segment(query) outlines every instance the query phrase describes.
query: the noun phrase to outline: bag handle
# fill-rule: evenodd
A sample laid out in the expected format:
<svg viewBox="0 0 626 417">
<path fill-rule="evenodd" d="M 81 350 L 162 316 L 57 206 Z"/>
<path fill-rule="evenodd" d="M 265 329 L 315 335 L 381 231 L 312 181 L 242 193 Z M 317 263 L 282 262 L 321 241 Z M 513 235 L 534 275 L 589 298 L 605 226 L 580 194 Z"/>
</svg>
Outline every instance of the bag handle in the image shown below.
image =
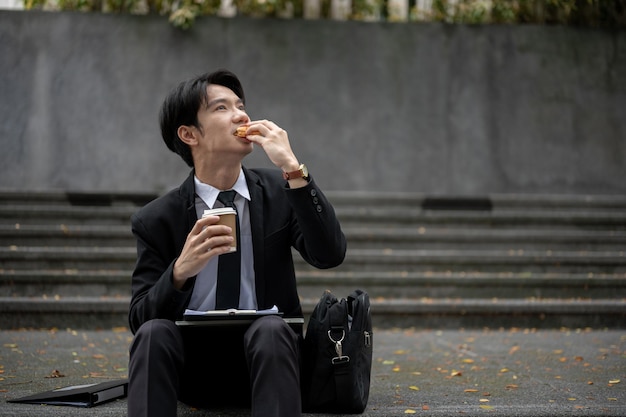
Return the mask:
<svg viewBox="0 0 626 417">
<path fill-rule="evenodd" d="M 333 374 L 335 385 L 336 399 L 339 406 L 343 410 L 350 410 L 351 399 L 346 396 L 346 393 L 350 392 L 351 383 L 350 362 L 350 356 L 344 355 L 343 348 L 343 342 L 347 335 L 347 323 L 348 307 L 346 299 L 342 299 L 331 306 L 328 311 L 329 315 L 329 325 L 328 336 L 330 340 L 334 345 L 337 356 L 331 359 Z"/>
</svg>

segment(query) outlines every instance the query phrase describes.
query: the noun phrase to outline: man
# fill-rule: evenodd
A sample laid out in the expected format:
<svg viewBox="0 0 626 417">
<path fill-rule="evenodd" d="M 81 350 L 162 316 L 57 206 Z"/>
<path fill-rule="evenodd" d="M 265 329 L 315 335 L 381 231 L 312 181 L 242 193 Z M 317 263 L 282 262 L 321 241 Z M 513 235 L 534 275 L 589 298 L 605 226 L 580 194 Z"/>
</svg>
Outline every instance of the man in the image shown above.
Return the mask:
<svg viewBox="0 0 626 417">
<path fill-rule="evenodd" d="M 291 249 L 295 248 L 309 264 L 319 268 L 331 268 L 343 263 L 347 244 L 332 207 L 291 150 L 287 132 L 269 120 L 251 121 L 246 112 L 244 93 L 238 78 L 232 72 L 221 70 L 182 83 L 165 98 L 160 115 L 162 137 L 169 149 L 180 155 L 193 170 L 181 186 L 145 206 L 132 217 L 132 230 L 137 240 L 137 262 L 133 275 L 129 323 L 135 337 L 130 349 L 128 405 L 129 416 L 176 416 L 177 399 L 196 406 L 230 404 L 251 405 L 252 416 L 293 417 L 301 414 L 299 370 L 301 332 L 293 329 L 279 316 L 263 316 L 243 330 L 235 326 L 223 328 L 206 327 L 191 329 L 176 326 L 175 321 L 182 319 L 185 309 L 206 310 L 223 309 L 220 293 L 234 280 L 238 293 L 228 308 L 263 310 L 276 306 L 287 317 L 303 317 L 297 290 Z M 230 253 L 232 228 L 218 224 L 218 216 L 203 217 L 204 209 L 232 204 L 221 200 L 226 190 L 235 190 L 234 204 L 239 221 L 237 253 Z M 256 143 L 278 169 L 248 169 L 242 166 L 242 159 L 251 152 Z M 220 264 L 234 258 L 238 272 L 232 272 L 225 278 Z M 248 135 L 242 138 L 235 135 L 237 127 L 248 126 Z"/>
</svg>

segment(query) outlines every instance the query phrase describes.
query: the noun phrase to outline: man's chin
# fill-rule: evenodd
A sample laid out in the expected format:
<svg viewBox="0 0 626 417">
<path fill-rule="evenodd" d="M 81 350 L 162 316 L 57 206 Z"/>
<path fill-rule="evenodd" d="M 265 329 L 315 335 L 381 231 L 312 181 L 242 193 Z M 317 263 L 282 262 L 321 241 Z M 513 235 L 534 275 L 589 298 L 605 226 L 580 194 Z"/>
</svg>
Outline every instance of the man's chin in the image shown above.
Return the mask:
<svg viewBox="0 0 626 417">
<path fill-rule="evenodd" d="M 244 144 L 248 146 L 246 146 L 244 151 L 244 155 L 250 154 L 254 149 L 254 143 L 245 139 L 246 142 L 248 142 Z"/>
</svg>

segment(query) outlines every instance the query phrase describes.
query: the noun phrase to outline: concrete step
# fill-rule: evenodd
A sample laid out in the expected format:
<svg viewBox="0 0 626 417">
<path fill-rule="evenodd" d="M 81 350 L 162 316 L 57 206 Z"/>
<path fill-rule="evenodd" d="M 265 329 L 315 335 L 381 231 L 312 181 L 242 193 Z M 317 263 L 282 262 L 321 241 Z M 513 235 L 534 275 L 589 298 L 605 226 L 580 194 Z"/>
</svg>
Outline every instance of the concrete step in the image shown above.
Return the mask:
<svg viewBox="0 0 626 417">
<path fill-rule="evenodd" d="M 468 227 L 462 228 L 411 226 L 398 227 L 373 225 L 345 227 L 344 232 L 351 248 L 442 249 L 446 248 L 469 249 L 544 249 L 609 250 L 616 247 L 626 247 L 626 230 L 598 230 L 527 228 L 510 228 Z M 90 246 L 135 247 L 135 241 L 130 230 L 130 225 L 77 224 L 48 224 L 42 225 L 22 224 L 0 225 L 0 246 Z"/>
<path fill-rule="evenodd" d="M 0 297 L 70 297 L 74 296 L 99 297 L 113 297 L 126 296 L 130 294 L 131 270 L 75 270 L 70 269 L 58 270 L 47 269 L 39 270 L 0 270 Z"/>
<path fill-rule="evenodd" d="M 335 210 L 342 225 L 347 227 L 356 225 L 403 226 L 408 224 L 419 227 L 443 225 L 449 228 L 457 226 L 523 227 L 531 225 L 539 227 L 562 228 L 567 227 L 590 228 L 615 228 L 626 231 L 626 210 L 595 210 L 591 209 L 567 210 L 558 208 L 547 210 L 514 209 L 510 210 L 492 211 L 425 210 L 418 207 L 336 206 Z M 0 224 L 10 225 L 41 224 L 109 224 L 128 225 L 130 216 L 139 208 L 131 205 L 115 206 L 89 206 L 43 205 L 11 205 L 1 204 L 0 209 Z"/>
<path fill-rule="evenodd" d="M 0 202 L 4 205 L 26 205 L 31 206 L 36 205 L 83 206 L 129 206 L 141 207 L 157 197 L 156 193 L 136 192 L 103 191 L 95 192 L 79 192 L 47 190 L 20 191 L 12 190 L 0 190 Z"/>
<path fill-rule="evenodd" d="M 611 299 L 590 300 L 586 299 L 466 299 L 387 299 L 372 298 L 372 315 L 375 326 L 383 328 L 395 327 L 440 328 L 488 327 L 569 328 L 623 328 L 626 317 L 626 301 Z M 78 329 L 109 328 L 127 325 L 127 315 L 130 297 L 41 297 L 37 298 L 23 297 L 0 297 L 0 329 L 39 328 L 73 328 Z M 319 298 L 302 300 L 303 312 L 308 318 Z"/>
<path fill-rule="evenodd" d="M 398 249 L 349 249 L 345 262 L 336 270 L 345 271 L 358 271 L 381 272 L 387 271 L 400 272 L 438 271 L 442 272 L 451 271 L 471 273 L 478 272 L 548 272 L 571 273 L 618 273 L 626 271 L 626 251 L 562 251 L 540 250 L 432 250 Z M 303 270 L 312 269 L 303 260 L 296 258 L 296 267 Z"/>
<path fill-rule="evenodd" d="M 453 225 L 484 224 L 498 226 L 531 224 L 542 226 L 617 227 L 626 230 L 626 196 L 558 196 L 506 195 L 481 198 L 467 197 L 432 197 L 410 194 L 383 194 L 369 193 L 331 192 L 327 195 L 333 203 L 339 218 L 346 226 L 355 223 L 387 225 L 392 224 L 400 225 L 408 223 L 428 225 L 445 224 L 449 227 Z M 152 194 L 100 194 L 76 193 L 69 196 L 63 193 L 32 193 L 28 194 L 0 192 L 0 223 L 5 224 L 41 224 L 53 219 L 56 223 L 82 224 L 92 222 L 118 222 L 127 225 L 130 215 L 146 202 L 154 198 Z"/>
<path fill-rule="evenodd" d="M 595 195 L 541 194 L 500 194 L 478 195 L 429 195 L 418 193 L 358 191 L 326 191 L 326 195 L 335 207 L 361 207 L 365 206 L 380 207 L 409 207 L 435 211 L 498 211 L 507 210 L 542 211 L 555 209 L 573 211 L 586 211 L 591 210 L 611 212 L 618 211 L 623 211 L 626 206 L 626 195 Z"/>
<path fill-rule="evenodd" d="M 414 208 L 394 207 L 390 208 L 369 206 L 360 208 L 346 207 L 336 207 L 336 212 L 343 225 L 347 227 L 354 225 L 370 225 L 375 224 L 380 226 L 401 225 L 410 225 L 418 227 L 438 226 L 453 227 L 465 227 L 469 225 L 485 227 L 511 227 L 524 228 L 530 226 L 536 227 L 563 228 L 611 229 L 620 230 L 626 230 L 626 211 L 622 210 L 600 211 L 585 210 L 575 211 L 557 209 L 544 211 L 534 210 L 476 211 L 434 210 L 424 210 L 420 208 Z"/>
<path fill-rule="evenodd" d="M 582 298 L 593 299 L 626 298 L 626 273 L 610 274 L 511 273 L 421 272 L 367 272 L 327 270 L 323 271 L 297 271 L 298 290 L 301 297 L 309 299 L 318 297 L 327 289 L 346 295 L 356 288 L 364 288 L 374 297 L 389 299 L 396 298 L 464 298 L 468 299 L 483 298 Z M 113 297 L 128 296 L 130 292 L 131 271 L 93 270 L 82 271 L 74 270 L 1 270 L 0 275 L 0 297 L 71 297 L 75 296 L 98 297 Z"/>
<path fill-rule="evenodd" d="M 626 273 L 616 274 L 576 274 L 542 273 L 507 273 L 425 272 L 368 272 L 311 271 L 307 273 L 298 271 L 298 289 L 301 297 L 311 299 L 319 297 L 326 288 L 338 294 L 346 295 L 356 288 L 364 288 L 372 298 L 393 299 L 411 298 L 418 299 L 482 299 L 547 298 L 626 299 Z"/>
<path fill-rule="evenodd" d="M 49 205 L 0 205 L 0 224 L 7 225 L 22 225 L 63 224 L 83 225 L 85 224 L 108 225 L 129 225 L 131 215 L 139 208 L 131 205 L 125 206 L 84 206 Z"/>
<path fill-rule="evenodd" d="M 136 259 L 136 249 L 129 247 L 83 247 L 79 246 L 73 247 L 12 246 L 10 247 L 0 247 L 0 265 L 6 270 L 50 269 L 89 270 L 132 270 Z"/>
<path fill-rule="evenodd" d="M 370 226 L 349 226 L 344 228 L 344 232 L 351 248 L 383 248 L 406 249 L 414 248 L 425 249 L 496 249 L 517 250 L 521 249 L 582 250 L 610 250 L 620 246 L 626 248 L 626 230 L 600 230 L 537 228 L 526 227 L 522 228 L 464 227 L 417 226 L 413 225 L 402 227 L 388 227 L 374 225 Z"/>
<path fill-rule="evenodd" d="M 573 210 L 623 210 L 626 205 L 626 195 L 582 195 L 560 194 L 500 194 L 478 195 L 430 195 L 418 193 L 394 192 L 327 190 L 326 195 L 335 207 L 344 206 L 360 207 L 365 206 L 394 207 L 398 206 L 419 207 L 425 210 L 499 210 L 523 208 L 527 210 L 540 210 L 558 208 Z M 82 206 L 103 206 L 132 205 L 140 207 L 158 196 L 158 194 L 149 192 L 121 192 L 117 191 L 75 192 L 60 190 L 34 190 L 30 191 L 0 190 L 0 203 L 5 204 L 18 204 L 35 205 L 48 204 Z"/>
<path fill-rule="evenodd" d="M 1 246 L 88 246 L 135 247 L 135 242 L 130 229 L 130 224 L 122 225 L 105 225 L 101 224 L 89 225 L 61 224 L 27 225 L 0 225 L 0 240 Z"/>
<path fill-rule="evenodd" d="M 348 251 L 345 261 L 337 270 L 344 271 L 373 271 L 380 272 L 389 271 L 404 272 L 427 271 L 503 272 L 515 271 L 534 272 L 588 273 L 618 273 L 626 271 L 626 251 L 587 251 L 515 250 L 431 250 L 409 249 L 353 249 Z M 0 262 L 4 270 L 31 269 L 61 269 L 94 270 L 99 269 L 132 270 L 136 259 L 136 249 L 128 247 L 51 247 L 14 246 L 0 248 Z M 297 255 L 294 260 L 297 270 L 315 270 Z"/>
</svg>

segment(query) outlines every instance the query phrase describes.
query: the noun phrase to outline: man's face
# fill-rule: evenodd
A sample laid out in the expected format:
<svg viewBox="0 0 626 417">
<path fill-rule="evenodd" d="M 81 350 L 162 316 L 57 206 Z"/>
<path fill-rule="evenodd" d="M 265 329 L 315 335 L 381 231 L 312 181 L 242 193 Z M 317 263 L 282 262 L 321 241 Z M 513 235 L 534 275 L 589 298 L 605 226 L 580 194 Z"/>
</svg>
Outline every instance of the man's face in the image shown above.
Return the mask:
<svg viewBox="0 0 626 417">
<path fill-rule="evenodd" d="M 235 154 L 239 156 L 244 156 L 251 152 L 253 147 L 252 143 L 246 139 L 235 136 L 234 133 L 237 127 L 250 121 L 242 101 L 233 91 L 224 86 L 211 84 L 207 87 L 208 101 L 198 112 L 199 131 L 201 136 L 199 144 L 202 152 L 210 152 L 220 154 Z"/>
</svg>

